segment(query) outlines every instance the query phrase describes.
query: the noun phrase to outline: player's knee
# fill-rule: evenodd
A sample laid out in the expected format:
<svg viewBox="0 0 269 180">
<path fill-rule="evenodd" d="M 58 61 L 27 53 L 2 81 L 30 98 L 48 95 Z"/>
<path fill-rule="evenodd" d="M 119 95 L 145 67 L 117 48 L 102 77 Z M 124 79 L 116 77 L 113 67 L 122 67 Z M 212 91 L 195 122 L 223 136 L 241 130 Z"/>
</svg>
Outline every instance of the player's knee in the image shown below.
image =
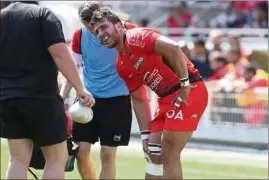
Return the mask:
<svg viewBox="0 0 269 180">
<path fill-rule="evenodd" d="M 167 138 L 163 138 L 162 141 L 162 160 L 163 164 L 167 165 L 168 164 L 174 163 L 180 161 L 182 151 L 184 147 L 185 146 L 179 146 L 178 143 L 172 140 Z"/>
<path fill-rule="evenodd" d="M 148 155 L 149 153 L 148 158 L 149 158 L 146 166 L 146 173 L 153 176 L 162 176 L 163 174 L 163 168 L 161 154 L 161 146 L 160 144 L 150 143 L 148 145 L 148 151 L 149 149 Z"/>
<path fill-rule="evenodd" d="M 162 141 L 163 146 L 162 151 L 163 154 L 169 154 L 169 150 L 170 151 L 174 149 L 177 148 L 176 144 L 177 146 L 176 142 L 175 142 L 172 140 L 168 138 L 163 138 Z M 178 154 L 182 153 L 180 152 L 182 151 L 178 151 L 177 149 Z"/>
<path fill-rule="evenodd" d="M 32 154 L 32 141 L 23 139 L 17 140 L 8 139 L 9 151 L 10 159 L 10 163 L 17 163 L 22 164 L 28 166 L 30 162 Z"/>
<path fill-rule="evenodd" d="M 79 148 L 78 153 L 76 157 L 79 162 L 86 160 L 88 160 L 90 157 L 90 151 L 91 147 L 90 149 L 90 144 L 83 143 L 79 143 Z"/>
<path fill-rule="evenodd" d="M 101 158 L 102 164 L 110 164 L 115 162 L 116 152 L 116 148 L 112 147 L 107 147 L 109 148 L 102 147 L 101 150 Z"/>
<path fill-rule="evenodd" d="M 170 137 L 163 136 L 162 141 L 163 146 L 170 147 L 172 147 L 174 144 L 173 138 L 172 140 Z"/>
<path fill-rule="evenodd" d="M 23 154 L 25 155 L 10 155 L 10 160 L 9 160 L 11 164 L 21 164 L 25 167 L 28 167 L 30 163 L 31 159 L 31 155 L 27 155 Z"/>
</svg>

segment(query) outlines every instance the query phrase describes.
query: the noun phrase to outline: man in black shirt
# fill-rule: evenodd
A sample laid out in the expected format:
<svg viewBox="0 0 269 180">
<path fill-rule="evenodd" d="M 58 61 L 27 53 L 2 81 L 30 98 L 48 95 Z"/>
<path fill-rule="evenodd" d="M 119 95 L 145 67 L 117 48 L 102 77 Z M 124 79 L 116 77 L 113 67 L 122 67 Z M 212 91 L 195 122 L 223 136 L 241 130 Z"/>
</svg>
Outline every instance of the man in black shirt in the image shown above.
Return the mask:
<svg viewBox="0 0 269 180">
<path fill-rule="evenodd" d="M 7 174 L 7 179 L 27 179 L 27 171 L 31 158 L 33 143 L 42 149 L 46 162 L 43 178 L 56 179 L 64 179 L 64 171 L 67 155 L 66 141 L 67 137 L 67 122 L 62 99 L 59 95 L 58 85 L 57 81 L 58 69 L 75 88 L 77 93 L 78 99 L 86 106 L 93 106 L 94 101 L 90 93 L 85 90 L 80 79 L 76 66 L 66 46 L 61 24 L 57 17 L 49 10 L 41 7 L 35 2 L 14 2 L 5 8 L 1 10 L 0 23 L 1 23 L 0 44 L 0 107 L 1 137 L 8 139 L 8 144 L 11 157 Z"/>
</svg>

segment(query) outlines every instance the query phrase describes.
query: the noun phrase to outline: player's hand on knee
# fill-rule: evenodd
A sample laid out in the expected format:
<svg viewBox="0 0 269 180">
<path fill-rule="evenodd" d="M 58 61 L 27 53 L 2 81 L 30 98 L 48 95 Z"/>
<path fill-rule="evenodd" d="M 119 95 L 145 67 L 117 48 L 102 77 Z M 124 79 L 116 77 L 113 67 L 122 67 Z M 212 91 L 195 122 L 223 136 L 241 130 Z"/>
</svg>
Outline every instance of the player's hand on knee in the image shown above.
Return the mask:
<svg viewBox="0 0 269 180">
<path fill-rule="evenodd" d="M 90 108 L 94 106 L 95 102 L 95 100 L 92 95 L 92 94 L 85 90 L 84 91 L 78 92 L 77 93 L 78 100 L 85 106 L 91 107 Z"/>
</svg>

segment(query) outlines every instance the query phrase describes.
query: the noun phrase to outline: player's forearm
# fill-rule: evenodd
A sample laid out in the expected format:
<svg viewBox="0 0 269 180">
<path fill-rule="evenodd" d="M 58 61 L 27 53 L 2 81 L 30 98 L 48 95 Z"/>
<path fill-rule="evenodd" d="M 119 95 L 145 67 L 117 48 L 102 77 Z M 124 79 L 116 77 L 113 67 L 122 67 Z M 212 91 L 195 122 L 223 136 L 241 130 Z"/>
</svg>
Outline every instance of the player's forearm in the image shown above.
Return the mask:
<svg viewBox="0 0 269 180">
<path fill-rule="evenodd" d="M 151 113 L 149 101 L 147 94 L 147 90 L 146 87 L 142 86 L 139 89 L 131 94 L 133 103 L 133 108 L 136 115 L 137 120 L 139 125 L 140 131 L 149 130 L 149 126 L 151 118 Z"/>
<path fill-rule="evenodd" d="M 78 72 L 77 69 L 77 67 L 74 61 L 71 56 L 70 52 L 68 51 L 67 46 L 63 43 L 59 43 L 52 46 L 48 48 L 59 70 L 67 80 L 68 81 L 69 81 L 76 90 L 80 92 L 83 91 L 83 85 Z"/>
<path fill-rule="evenodd" d="M 151 118 L 150 107 L 148 102 L 138 100 L 134 99 L 133 100 L 133 105 L 134 111 L 136 115 L 137 121 L 138 122 L 140 131 L 149 130 L 149 126 Z"/>
</svg>

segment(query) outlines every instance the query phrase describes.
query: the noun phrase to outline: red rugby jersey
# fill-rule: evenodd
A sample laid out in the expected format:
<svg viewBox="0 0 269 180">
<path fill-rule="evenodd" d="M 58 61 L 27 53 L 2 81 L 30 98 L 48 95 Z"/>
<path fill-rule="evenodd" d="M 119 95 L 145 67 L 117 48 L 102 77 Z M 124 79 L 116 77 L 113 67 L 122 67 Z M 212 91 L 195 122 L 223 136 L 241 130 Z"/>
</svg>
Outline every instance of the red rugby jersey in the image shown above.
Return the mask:
<svg viewBox="0 0 269 180">
<path fill-rule="evenodd" d="M 180 82 L 179 78 L 175 72 L 164 64 L 162 56 L 158 56 L 154 54 L 154 44 L 156 40 L 160 35 L 160 34 L 153 30 L 146 28 L 136 28 L 128 30 L 127 29 L 126 36 L 124 45 L 125 49 L 125 53 L 120 53 L 116 62 L 116 67 L 118 71 L 119 75 L 125 82 L 131 93 L 144 84 L 150 88 L 160 97 L 166 96 L 180 88 Z M 194 82 L 202 79 L 201 78 L 199 72 L 189 60 L 185 55 L 185 61 L 186 61 L 189 73 L 190 82 Z"/>
</svg>

